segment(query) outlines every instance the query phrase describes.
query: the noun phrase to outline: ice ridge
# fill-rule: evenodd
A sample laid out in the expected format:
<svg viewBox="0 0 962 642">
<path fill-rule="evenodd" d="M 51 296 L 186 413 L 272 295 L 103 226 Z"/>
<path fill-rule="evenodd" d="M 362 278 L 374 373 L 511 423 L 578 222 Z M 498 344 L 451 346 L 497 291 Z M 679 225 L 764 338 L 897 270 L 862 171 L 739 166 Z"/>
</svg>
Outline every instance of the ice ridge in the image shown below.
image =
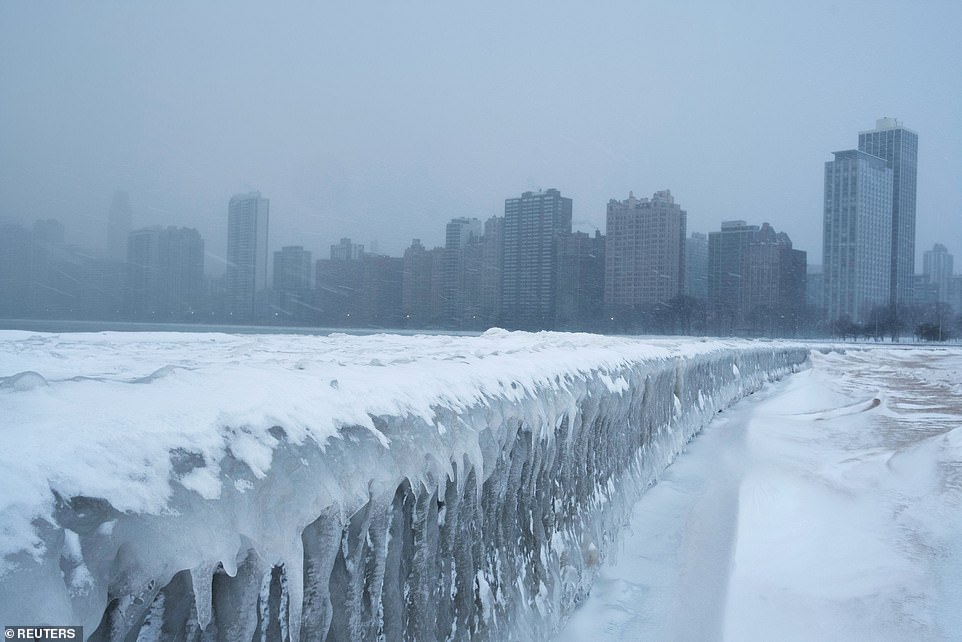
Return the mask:
<svg viewBox="0 0 962 642">
<path fill-rule="evenodd" d="M 161 510 L 118 508 L 112 498 L 54 492 L 51 511 L 33 518 L 35 546 L 6 554 L 0 585 L 0 620 L 82 624 L 94 640 L 259 640 L 544 639 L 586 594 L 597 569 L 634 501 L 710 419 L 733 402 L 806 363 L 809 349 L 799 345 L 743 342 L 678 342 L 641 350 L 629 341 L 599 344 L 601 338 L 497 333 L 474 339 L 462 338 L 444 358 L 474 363 L 471 350 L 492 340 L 505 343 L 496 350 L 485 348 L 486 367 L 497 369 L 500 350 L 521 351 L 523 359 L 545 358 L 543 374 L 485 383 L 475 395 L 437 396 L 426 414 L 397 403 L 397 411 L 366 412 L 365 421 L 343 423 L 326 440 L 279 421 L 260 434 L 254 426 L 236 425 L 221 456 L 186 447 L 169 449 L 169 493 Z M 352 381 L 342 375 L 339 387 L 327 371 L 316 373 L 319 386 L 337 393 Z M 549 357 L 589 348 L 576 369 Z M 171 367 L 145 385 L 174 385 L 180 374 Z M 382 357 L 378 369 L 396 367 Z"/>
</svg>

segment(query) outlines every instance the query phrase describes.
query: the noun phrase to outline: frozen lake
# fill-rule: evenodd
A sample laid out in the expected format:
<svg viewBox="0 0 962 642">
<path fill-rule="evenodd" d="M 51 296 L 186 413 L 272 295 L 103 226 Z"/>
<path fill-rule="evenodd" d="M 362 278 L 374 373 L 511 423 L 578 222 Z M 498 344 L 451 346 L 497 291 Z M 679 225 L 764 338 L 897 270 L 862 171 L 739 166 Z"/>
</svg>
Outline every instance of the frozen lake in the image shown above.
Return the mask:
<svg viewBox="0 0 962 642">
<path fill-rule="evenodd" d="M 606 561 L 588 599 L 574 614 L 559 640 L 825 640 L 829 639 L 918 640 L 962 640 L 962 446 L 962 350 L 874 347 L 845 353 L 813 354 L 813 368 L 770 386 L 717 417 L 638 502 L 618 551 Z"/>
</svg>

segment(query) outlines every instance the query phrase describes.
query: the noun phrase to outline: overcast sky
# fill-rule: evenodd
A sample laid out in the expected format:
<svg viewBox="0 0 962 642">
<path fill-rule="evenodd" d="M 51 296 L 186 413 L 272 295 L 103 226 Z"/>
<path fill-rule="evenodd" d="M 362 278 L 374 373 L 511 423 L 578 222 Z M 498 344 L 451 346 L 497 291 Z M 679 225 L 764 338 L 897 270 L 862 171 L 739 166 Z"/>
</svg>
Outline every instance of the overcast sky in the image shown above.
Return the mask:
<svg viewBox="0 0 962 642">
<path fill-rule="evenodd" d="M 938 240 L 962 262 L 962 3 L 957 0 L 753 2 L 612 1 L 608 2 L 296 2 L 247 4 L 231 2 L 61 2 L 0 0 L 0 219 L 29 223 L 50 216 L 65 222 L 68 240 L 93 247 L 105 245 L 106 215 L 114 189 L 130 191 L 136 225 L 182 225 L 199 228 L 213 257 L 225 253 L 227 204 L 231 194 L 257 189 L 271 201 L 271 249 L 299 243 L 326 259 L 329 245 L 344 235 L 398 256 L 414 237 L 429 245 L 442 245 L 444 225 L 451 217 L 503 215 L 504 199 L 532 189 L 555 187 L 573 199 L 575 228 L 603 231 L 607 200 L 669 188 L 688 213 L 688 231 L 715 231 L 723 220 L 769 221 L 820 263 L 824 164 L 834 151 L 857 147 L 857 134 L 889 115 L 919 133 L 918 255 Z"/>
</svg>

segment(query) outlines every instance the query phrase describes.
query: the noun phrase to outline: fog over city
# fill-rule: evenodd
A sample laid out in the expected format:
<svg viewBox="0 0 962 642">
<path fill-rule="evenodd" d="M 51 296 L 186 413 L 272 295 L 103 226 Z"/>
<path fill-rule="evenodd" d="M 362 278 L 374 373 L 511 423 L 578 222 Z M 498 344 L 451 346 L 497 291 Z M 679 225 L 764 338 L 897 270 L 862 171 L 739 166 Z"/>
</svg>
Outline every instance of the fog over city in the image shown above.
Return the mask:
<svg viewBox="0 0 962 642">
<path fill-rule="evenodd" d="M 296 243 L 323 259 L 341 236 L 396 257 L 417 237 L 428 247 L 444 244 L 444 224 L 452 218 L 503 215 L 505 200 L 528 190 L 556 188 L 573 201 L 573 228 L 604 232 L 607 200 L 669 189 L 688 214 L 688 232 L 715 232 L 723 220 L 766 221 L 787 234 L 813 265 L 822 262 L 823 165 L 884 116 L 895 117 L 919 135 L 916 264 L 935 241 L 962 255 L 962 48 L 958 36 L 962 10 L 960 2 L 819 2 L 486 3 L 472 7 L 439 3 L 285 3 L 281 6 L 227 3 L 86 3 L 2 2 L 0 9 L 0 221 L 30 226 L 36 219 L 57 218 L 65 225 L 66 241 L 95 249 L 105 246 L 107 213 L 115 189 L 130 192 L 134 228 L 151 225 L 194 226 L 205 240 L 207 273 L 222 272 L 226 247 L 228 202 L 232 194 L 257 190 L 270 200 L 270 250 Z"/>
</svg>

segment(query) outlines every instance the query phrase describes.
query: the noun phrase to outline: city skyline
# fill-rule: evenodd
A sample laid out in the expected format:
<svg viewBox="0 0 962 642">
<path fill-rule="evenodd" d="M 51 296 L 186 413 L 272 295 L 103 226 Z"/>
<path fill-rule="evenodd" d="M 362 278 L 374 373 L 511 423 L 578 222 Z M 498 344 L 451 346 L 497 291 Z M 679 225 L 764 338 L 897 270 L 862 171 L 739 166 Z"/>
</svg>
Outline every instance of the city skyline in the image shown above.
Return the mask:
<svg viewBox="0 0 962 642">
<path fill-rule="evenodd" d="M 939 242 L 962 255 L 962 98 L 948 80 L 962 75 L 962 54 L 952 26 L 962 21 L 962 7 L 947 1 L 924 4 L 842 4 L 826 1 L 758 6 L 621 2 L 599 8 L 529 5 L 481 8 L 319 7 L 296 3 L 282 8 L 131 6 L 112 2 L 91 6 L 4 3 L 0 8 L 0 100 L 5 118 L 0 119 L 0 219 L 28 224 L 35 219 L 59 218 L 68 229 L 68 240 L 90 247 L 103 244 L 111 195 L 117 189 L 129 191 L 135 228 L 161 224 L 197 228 L 206 240 L 211 272 L 223 271 L 226 259 L 223 196 L 258 189 L 272 196 L 272 228 L 277 247 L 300 245 L 319 256 L 342 236 L 398 256 L 413 237 L 432 247 L 443 243 L 443 223 L 457 216 L 485 220 L 501 211 L 504 195 L 556 186 L 574 200 L 573 229 L 603 229 L 606 201 L 631 189 L 647 193 L 670 187 L 687 206 L 689 230 L 709 232 L 722 220 L 769 221 L 820 263 L 821 165 L 879 117 L 896 117 L 920 134 L 917 250 Z"/>
<path fill-rule="evenodd" d="M 554 188 L 505 199 L 505 215 L 486 219 L 453 218 L 446 224 L 446 246 L 428 249 L 416 238 L 400 257 L 369 251 L 347 237 L 330 246 L 330 257 L 316 260 L 301 246 L 273 247 L 268 216 L 270 201 L 258 192 L 233 195 L 228 204 L 230 270 L 224 278 L 203 274 L 205 241 L 195 228 L 152 226 L 129 231 L 125 262 L 113 260 L 65 243 L 64 225 L 54 219 L 36 220 L 31 232 L 19 225 L 0 225 L 0 290 L 9 318 L 43 318 L 284 324 L 312 326 L 476 330 L 496 326 L 511 328 L 763 336 L 821 335 L 870 327 L 885 332 L 881 312 L 910 324 L 962 309 L 962 275 L 951 275 L 953 255 L 940 243 L 925 251 L 922 273 L 912 274 L 910 295 L 895 311 L 889 307 L 893 169 L 880 157 L 850 149 L 825 164 L 825 266 L 815 266 L 811 301 L 807 301 L 807 250 L 795 248 L 786 232 L 777 232 L 768 222 L 722 221 L 718 232 L 685 234 L 685 213 L 666 189 L 650 198 L 610 199 L 606 235 L 571 230 L 571 201 Z M 635 292 L 627 298 L 614 294 L 620 287 Z M 707 284 L 707 292 L 695 294 L 695 284 Z"/>
</svg>

